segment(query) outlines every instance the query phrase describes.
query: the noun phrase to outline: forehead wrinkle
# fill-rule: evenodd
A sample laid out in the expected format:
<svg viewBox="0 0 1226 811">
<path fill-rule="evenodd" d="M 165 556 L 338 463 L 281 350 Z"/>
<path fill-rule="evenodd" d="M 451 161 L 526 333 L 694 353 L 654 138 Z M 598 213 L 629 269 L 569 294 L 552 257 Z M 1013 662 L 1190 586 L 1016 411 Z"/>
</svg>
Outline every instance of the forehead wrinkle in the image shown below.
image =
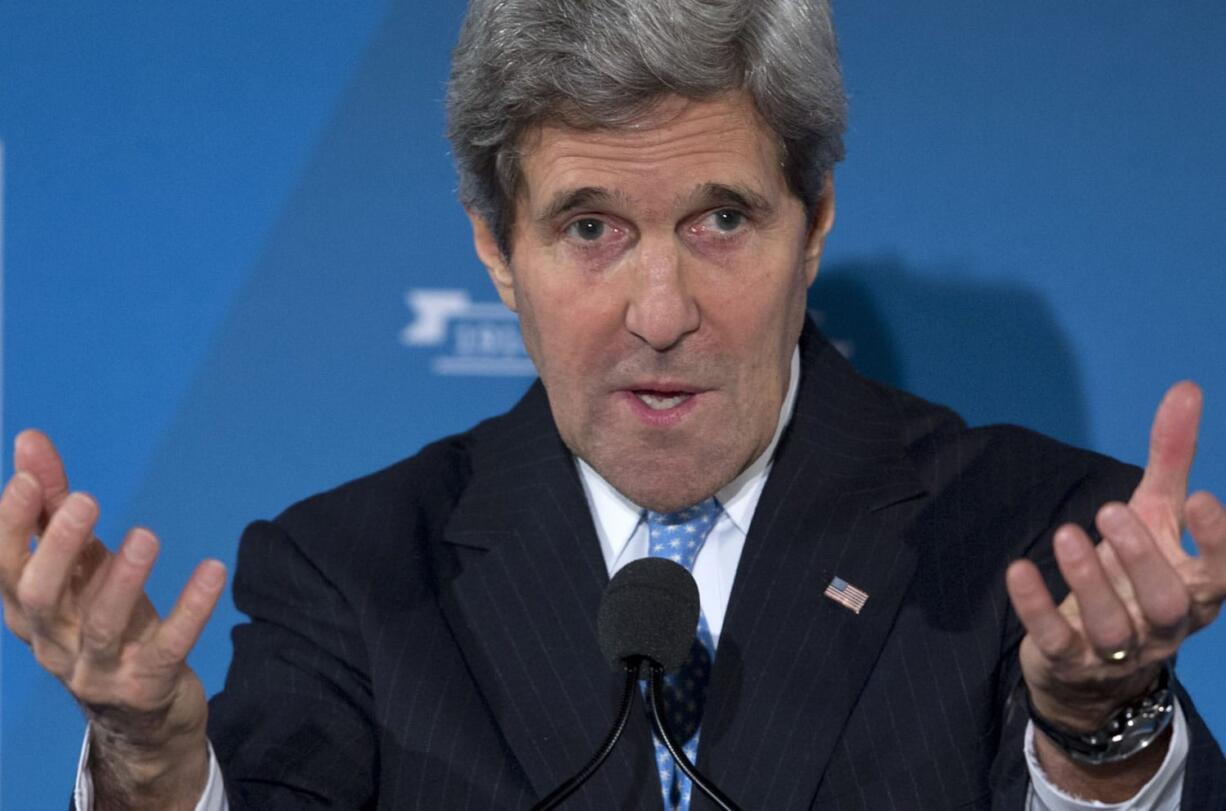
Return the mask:
<svg viewBox="0 0 1226 811">
<path fill-rule="evenodd" d="M 607 139 L 573 140 L 560 140 L 553 145 L 554 154 L 551 162 L 570 168 L 568 164 L 593 161 L 612 167 L 627 166 L 649 172 L 668 166 L 678 160 L 725 162 L 731 157 L 757 152 L 760 147 L 742 133 L 730 128 L 720 131 L 697 131 L 666 138 L 652 139 L 640 138 L 638 134 L 620 133 L 621 137 L 611 137 Z M 714 140 L 714 136 L 722 136 L 721 140 Z"/>
<path fill-rule="evenodd" d="M 596 154 L 594 150 L 585 154 L 569 153 L 548 158 L 543 186 L 559 185 L 560 190 L 550 195 L 549 209 L 555 210 L 568 200 L 575 206 L 605 202 L 628 203 L 637 198 L 623 187 L 646 184 L 649 191 L 660 190 L 660 184 L 682 172 L 679 182 L 691 181 L 690 187 L 672 195 L 676 202 L 705 198 L 743 198 L 735 202 L 768 208 L 767 197 L 776 181 L 784 182 L 781 170 L 776 163 L 766 159 L 757 167 L 747 167 L 736 160 L 738 150 L 722 145 L 702 150 L 683 149 L 668 155 L 645 155 L 632 147 Z M 758 188 L 764 182 L 768 188 Z M 748 168 L 750 177 L 744 176 Z"/>
<path fill-rule="evenodd" d="M 524 145 L 524 163 L 541 156 L 542 151 L 552 152 L 548 161 L 555 166 L 595 160 L 609 167 L 627 164 L 651 173 L 680 157 L 702 160 L 726 161 L 729 156 L 755 152 L 766 144 L 774 154 L 776 137 L 761 122 L 735 111 L 706 111 L 684 119 L 680 114 L 661 121 L 645 121 L 631 126 L 613 129 L 580 130 L 548 122 L 538 126 Z M 765 135 L 766 143 L 757 143 L 759 135 Z"/>
</svg>

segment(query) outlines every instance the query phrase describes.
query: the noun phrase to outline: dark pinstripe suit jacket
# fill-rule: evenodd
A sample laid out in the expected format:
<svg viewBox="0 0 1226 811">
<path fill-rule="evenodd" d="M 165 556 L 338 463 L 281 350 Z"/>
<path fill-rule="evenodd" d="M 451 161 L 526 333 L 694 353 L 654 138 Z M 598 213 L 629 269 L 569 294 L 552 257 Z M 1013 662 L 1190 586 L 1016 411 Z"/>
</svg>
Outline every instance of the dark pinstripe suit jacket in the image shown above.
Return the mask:
<svg viewBox="0 0 1226 811">
<path fill-rule="evenodd" d="M 233 808 L 476 809 L 526 807 L 583 765 L 610 727 L 620 683 L 599 654 L 593 621 L 607 576 L 573 460 L 557 435 L 539 382 L 510 413 L 427 447 L 410 460 L 292 507 L 275 521 L 252 524 L 242 542 L 234 589 L 236 603 L 253 621 L 234 630 L 234 657 L 224 691 L 212 701 L 210 728 Z M 731 596 L 703 721 L 700 767 L 747 809 L 837 808 L 870 809 L 1020 808 L 1028 783 L 1020 746 L 1024 717 L 1010 697 L 1020 678 L 1015 653 L 1021 635 L 1003 590 L 1006 561 L 1027 553 L 1054 573 L 1048 544 L 1052 528 L 1067 520 L 1086 522 L 1104 500 L 1128 496 L 1138 471 L 1016 428 L 967 429 L 953 413 L 858 377 L 810 324 L 802 339 L 802 376 L 796 411 L 755 514 Z M 596 809 L 661 807 L 648 725 L 637 713 L 609 762 L 567 807 Z M 1184 791 L 1186 808 L 1226 808 L 1226 778 L 1221 753 L 1189 703 L 1194 743 Z M 872 595 L 859 616 L 821 596 L 836 573 Z"/>
</svg>

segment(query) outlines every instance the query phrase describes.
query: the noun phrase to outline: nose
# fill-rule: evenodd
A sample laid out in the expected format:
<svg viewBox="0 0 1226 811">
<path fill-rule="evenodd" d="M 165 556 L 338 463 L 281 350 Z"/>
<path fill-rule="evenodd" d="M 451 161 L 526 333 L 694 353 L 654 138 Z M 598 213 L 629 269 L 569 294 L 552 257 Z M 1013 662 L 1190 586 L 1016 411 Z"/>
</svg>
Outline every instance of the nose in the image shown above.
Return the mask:
<svg viewBox="0 0 1226 811">
<path fill-rule="evenodd" d="M 688 285 L 677 250 L 669 245 L 644 250 L 634 271 L 629 300 L 625 316 L 625 325 L 629 332 L 658 351 L 665 351 L 676 345 L 687 335 L 697 330 L 701 320 L 699 307 Z"/>
</svg>

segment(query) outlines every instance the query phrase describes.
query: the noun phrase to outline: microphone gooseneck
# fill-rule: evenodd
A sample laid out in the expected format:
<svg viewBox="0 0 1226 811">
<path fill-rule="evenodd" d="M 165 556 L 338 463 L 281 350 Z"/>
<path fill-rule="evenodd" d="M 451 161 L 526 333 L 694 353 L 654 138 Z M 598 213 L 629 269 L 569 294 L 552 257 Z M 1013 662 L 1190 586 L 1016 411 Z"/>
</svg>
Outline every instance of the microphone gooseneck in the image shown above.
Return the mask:
<svg viewBox="0 0 1226 811">
<path fill-rule="evenodd" d="M 627 660 L 624 664 L 625 672 L 625 683 L 620 705 L 615 722 L 604 742 L 588 763 L 578 772 L 534 806 L 532 811 L 549 811 L 557 807 L 593 775 L 609 756 L 620 737 L 629 719 L 640 667 L 637 661 L 632 663 Z"/>
<path fill-rule="evenodd" d="M 533 807 L 533 811 L 550 811 L 558 806 L 592 776 L 609 756 L 628 722 L 641 666 L 646 662 L 650 673 L 648 700 L 653 727 L 680 768 L 695 786 L 725 811 L 739 811 L 738 807 L 703 776 L 688 759 L 667 728 L 663 706 L 662 685 L 664 673 L 678 670 L 689 656 L 700 614 L 700 602 L 696 583 L 686 568 L 667 559 L 645 558 L 630 563 L 614 574 L 602 598 L 597 617 L 597 633 L 600 649 L 614 671 L 625 674 L 625 683 L 617 717 L 608 735 L 594 756 L 574 775 Z"/>
<path fill-rule="evenodd" d="M 662 686 L 665 669 L 654 663 L 649 663 L 649 702 L 651 721 L 656 734 L 664 744 L 676 764 L 691 781 L 693 785 L 709 798 L 723 811 L 742 811 L 739 807 L 702 774 L 689 760 L 683 749 L 673 737 L 667 725 Z"/>
<path fill-rule="evenodd" d="M 629 719 L 641 665 L 645 661 L 662 664 L 672 670 L 679 668 L 687 656 L 700 611 L 696 583 L 684 568 L 670 561 L 655 559 L 642 559 L 630 563 L 616 573 L 604 591 L 597 616 L 597 633 L 600 649 L 614 671 L 626 674 L 618 713 L 610 732 L 593 757 L 574 775 L 534 806 L 532 811 L 552 811 L 588 780 L 606 760 L 619 739 Z"/>
</svg>

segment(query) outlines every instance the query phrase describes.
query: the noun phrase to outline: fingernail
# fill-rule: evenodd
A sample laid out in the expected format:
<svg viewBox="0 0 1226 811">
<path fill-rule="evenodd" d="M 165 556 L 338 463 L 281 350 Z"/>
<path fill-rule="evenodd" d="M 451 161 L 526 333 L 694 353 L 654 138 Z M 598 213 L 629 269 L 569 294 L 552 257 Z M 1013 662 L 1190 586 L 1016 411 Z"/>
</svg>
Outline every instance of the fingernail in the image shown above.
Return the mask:
<svg viewBox="0 0 1226 811">
<path fill-rule="evenodd" d="M 131 562 L 138 565 L 143 565 L 152 560 L 156 553 L 156 542 L 148 533 L 141 531 L 135 531 L 129 537 L 123 548 L 124 555 Z"/>
<path fill-rule="evenodd" d="M 1099 512 L 1098 519 L 1101 528 L 1106 529 L 1119 529 L 1123 528 L 1126 517 L 1126 508 L 1118 504 L 1109 504 L 1102 507 Z"/>
<path fill-rule="evenodd" d="M 14 476 L 11 483 L 14 492 L 20 496 L 29 499 L 37 496 L 39 488 L 37 481 L 32 475 L 24 471 L 18 471 Z"/>
<path fill-rule="evenodd" d="M 64 503 L 61 509 L 68 520 L 78 525 L 85 525 L 93 519 L 95 512 L 94 502 L 88 496 L 73 494 Z"/>
<path fill-rule="evenodd" d="M 1062 533 L 1058 533 L 1054 540 L 1058 552 L 1061 556 L 1071 560 L 1080 559 L 1082 548 L 1075 538 L 1068 534 Z"/>
<path fill-rule="evenodd" d="M 225 575 L 225 569 L 223 565 L 216 561 L 209 561 L 202 567 L 200 575 L 200 580 L 203 585 L 209 588 L 216 588 L 223 583 Z"/>
</svg>

